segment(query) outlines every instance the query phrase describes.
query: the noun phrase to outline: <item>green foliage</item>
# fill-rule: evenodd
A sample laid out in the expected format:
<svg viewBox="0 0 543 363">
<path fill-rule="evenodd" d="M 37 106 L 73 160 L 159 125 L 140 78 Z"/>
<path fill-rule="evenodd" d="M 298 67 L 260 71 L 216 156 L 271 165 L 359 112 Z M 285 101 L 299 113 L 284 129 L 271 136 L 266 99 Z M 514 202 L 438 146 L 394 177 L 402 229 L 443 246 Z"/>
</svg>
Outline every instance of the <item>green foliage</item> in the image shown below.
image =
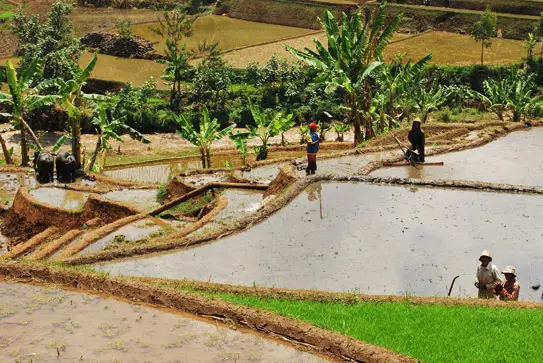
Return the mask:
<svg viewBox="0 0 543 363">
<path fill-rule="evenodd" d="M 115 27 L 120 38 L 123 39 L 129 39 L 133 37 L 132 23 L 131 21 L 127 19 L 122 19 L 124 20 L 120 20 L 115 23 Z"/>
<path fill-rule="evenodd" d="M 79 40 L 72 35 L 72 25 L 68 16 L 72 10 L 72 5 L 62 2 L 56 2 L 52 6 L 46 20 L 42 23 L 38 15 L 29 15 L 23 12 L 23 8 L 19 8 L 18 12 L 14 17 L 11 29 L 18 39 L 18 44 L 17 55 L 21 56 L 20 68 L 28 68 L 35 58 L 39 59 L 44 66 L 43 78 L 48 79 L 59 77 L 66 79 L 70 78 L 73 70 L 77 66 L 81 51 L 81 46 Z"/>
<path fill-rule="evenodd" d="M 492 13 L 488 7 L 481 16 L 480 20 L 474 23 L 472 33 L 474 39 L 482 44 L 481 51 L 481 66 L 483 63 L 483 59 L 484 47 L 489 48 L 492 44 L 491 38 L 497 36 L 497 19 L 496 15 Z"/>
<path fill-rule="evenodd" d="M 336 141 L 344 142 L 344 134 L 350 130 L 351 126 L 348 124 L 342 122 L 336 121 L 332 122 L 332 126 L 334 129 L 336 133 Z"/>
<path fill-rule="evenodd" d="M 305 144 L 306 142 L 306 137 L 310 129 L 309 130 L 309 125 L 305 125 L 303 124 L 299 126 L 300 144 Z"/>
<path fill-rule="evenodd" d="M 162 203 L 166 198 L 168 194 L 167 189 L 167 183 L 160 183 L 157 189 L 156 197 L 155 197 L 157 202 L 160 203 Z"/>
<path fill-rule="evenodd" d="M 308 48 L 303 52 L 287 46 L 287 50 L 296 57 L 317 70 L 320 76 L 317 80 L 326 84 L 326 92 L 330 93 L 340 89 L 346 93 L 346 105 L 350 111 L 350 119 L 353 120 L 355 135 L 355 144 L 362 141 L 361 123 L 360 116 L 368 113 L 371 102 L 371 86 L 368 79 L 382 64 L 382 52 L 389 42 L 400 21 L 400 14 L 396 15 L 387 25 L 385 21 L 385 11 L 387 4 L 386 0 L 381 2 L 375 16 L 369 16 L 363 17 L 360 12 L 350 18 L 346 13 L 342 14 L 341 28 L 339 23 L 331 12 L 327 11 L 322 26 L 327 38 L 327 45 L 322 44 L 319 40 L 315 39 L 316 52 Z M 364 137 L 370 139 L 373 135 L 373 129 L 371 119 L 365 118 L 364 123 L 365 130 Z"/>
<path fill-rule="evenodd" d="M 97 157 L 100 155 L 99 172 L 101 172 L 104 165 L 107 154 L 107 151 L 112 149 L 110 142 L 111 138 L 120 142 L 124 142 L 121 135 L 125 133 L 128 134 L 131 139 L 139 141 L 146 145 L 151 142 L 141 133 L 127 125 L 126 124 L 126 116 L 122 116 L 115 118 L 110 109 L 109 111 L 105 105 L 94 103 L 94 114 L 95 116 L 92 121 L 94 127 L 97 135 L 97 142 L 89 163 L 85 167 L 85 171 L 94 170 Z"/>
<path fill-rule="evenodd" d="M 260 106 L 256 105 L 249 100 L 251 113 L 255 122 L 256 126 L 251 125 L 247 125 L 247 127 L 251 133 L 251 136 L 259 138 L 261 141 L 261 145 L 255 146 L 255 150 L 257 155 L 257 160 L 266 160 L 268 153 L 268 143 L 270 138 L 276 136 L 289 129 L 293 126 L 292 118 L 292 114 L 284 116 L 283 112 L 275 112 L 272 116 L 261 110 Z"/>
<path fill-rule="evenodd" d="M 191 67 L 188 62 L 189 53 L 186 49 L 186 43 L 182 40 L 191 34 L 191 30 L 196 17 L 190 17 L 183 10 L 177 9 L 170 12 L 164 11 L 163 16 L 158 18 L 159 24 L 157 28 L 151 28 L 151 30 L 164 39 L 166 44 L 164 59 L 156 61 L 166 65 L 162 78 L 165 84 L 170 85 L 170 103 L 172 111 L 177 111 L 179 107 L 181 95 L 181 83 L 185 78 L 187 73 L 190 72 Z"/>
<path fill-rule="evenodd" d="M 170 217 L 175 214 L 181 214 L 187 216 L 197 216 L 202 209 L 213 200 L 213 196 L 211 192 L 206 192 L 203 196 L 194 198 L 181 203 L 170 209 L 160 214 L 160 217 Z"/>
<path fill-rule="evenodd" d="M 109 99 L 104 96 L 93 94 L 85 94 L 82 89 L 90 77 L 97 63 L 98 59 L 95 53 L 92 58 L 86 66 L 82 69 L 78 64 L 74 67 L 70 79 L 66 80 L 59 78 L 52 82 L 47 83 L 44 87 L 51 86 L 57 88 L 59 96 L 61 95 L 62 105 L 65 107 L 70 120 L 70 128 L 72 144 L 72 153 L 76 160 L 76 164 L 79 169 L 82 165 L 81 144 L 80 140 L 81 136 L 81 120 L 83 112 L 90 107 L 89 100 L 104 100 Z"/>
<path fill-rule="evenodd" d="M 248 164 L 246 164 L 246 159 L 249 152 L 248 145 L 248 140 L 252 133 L 248 132 L 243 132 L 239 131 L 236 133 L 230 133 L 229 136 L 236 148 L 240 153 L 242 159 L 242 163 L 244 167 Z"/>
<path fill-rule="evenodd" d="M 424 80 L 418 84 L 418 87 L 413 87 L 411 97 L 413 99 L 415 108 L 418 113 L 420 113 L 423 122 L 426 122 L 429 114 L 433 111 L 438 109 L 440 106 L 446 102 L 448 95 L 446 88 L 432 85 L 429 87 L 426 86 L 427 81 Z"/>
<path fill-rule="evenodd" d="M 527 38 L 524 42 L 524 46 L 527 52 L 527 55 L 526 60 L 530 62 L 533 58 L 533 53 L 537 44 L 537 42 L 536 38 L 533 33 L 529 33 Z"/>
<path fill-rule="evenodd" d="M 39 93 L 43 88 L 43 84 L 38 84 L 35 88 L 30 88 L 33 81 L 41 75 L 42 68 L 36 57 L 27 67 L 23 69 L 19 76 L 15 68 L 9 59 L 6 63 L 6 76 L 8 85 L 9 93 L 4 93 L 0 92 L 0 104 L 7 103 L 11 110 L 11 114 L 1 114 L 12 118 L 12 124 L 21 131 L 22 164 L 27 165 L 29 161 L 25 132 L 28 132 L 39 151 L 42 147 L 40 141 L 33 131 L 24 119 L 25 113 L 38 109 L 44 106 L 53 104 L 61 97 L 56 95 L 40 95 Z"/>
<path fill-rule="evenodd" d="M 178 115 L 174 115 L 176 121 L 181 128 L 176 131 L 179 135 L 194 145 L 199 147 L 201 156 L 202 166 L 203 168 L 207 168 L 211 167 L 211 146 L 213 142 L 227 135 L 235 128 L 235 124 L 229 126 L 219 131 L 220 125 L 217 119 L 210 119 L 208 108 L 204 107 L 201 116 L 199 124 L 199 130 L 197 130 L 190 119 L 183 114 Z"/>
<path fill-rule="evenodd" d="M 508 76 L 498 80 L 490 79 L 484 82 L 485 94 L 479 93 L 474 91 L 470 92 L 472 97 L 481 101 L 490 112 L 494 112 L 503 121 L 505 114 L 509 110 L 512 114 L 512 121 L 520 121 L 522 117 L 526 117 L 529 113 L 530 109 L 540 100 L 542 96 L 533 97 L 536 90 L 536 86 L 534 80 L 535 74 L 528 74 L 524 71 L 515 72 L 513 70 Z"/>
</svg>

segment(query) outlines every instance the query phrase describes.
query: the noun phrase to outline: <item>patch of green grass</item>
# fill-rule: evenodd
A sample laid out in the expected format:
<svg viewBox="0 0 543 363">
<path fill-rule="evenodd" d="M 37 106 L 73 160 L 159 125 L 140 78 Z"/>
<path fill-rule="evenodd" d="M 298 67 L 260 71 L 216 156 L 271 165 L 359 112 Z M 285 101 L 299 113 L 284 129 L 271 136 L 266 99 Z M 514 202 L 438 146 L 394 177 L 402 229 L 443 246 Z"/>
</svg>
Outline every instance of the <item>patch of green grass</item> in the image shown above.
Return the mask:
<svg viewBox="0 0 543 363">
<path fill-rule="evenodd" d="M 543 310 L 538 310 L 441 305 L 431 304 L 416 305 L 407 300 L 402 302 L 362 302 L 350 305 L 340 303 L 262 299 L 255 297 L 246 297 L 223 293 L 210 296 L 234 303 L 263 309 L 311 323 L 317 326 L 344 334 L 426 362 L 537 362 L 543 348 L 543 340 L 539 338 L 543 333 Z"/>
<path fill-rule="evenodd" d="M 10 12 L 3 12 L 5 13 L 0 13 L 0 21 L 3 20 L 8 20 L 12 19 L 15 14 L 16 13 Z"/>
<path fill-rule="evenodd" d="M 8 2 L 9 1 L 4 0 L 0 0 L 0 11 L 2 12 L 12 10 L 16 8 L 16 7 Z"/>
<path fill-rule="evenodd" d="M 213 200 L 212 192 L 207 191 L 202 197 L 195 199 L 191 199 L 181 203 L 174 207 L 160 214 L 160 217 L 177 214 L 180 213 L 184 215 L 192 216 L 196 214 L 209 203 Z"/>
</svg>

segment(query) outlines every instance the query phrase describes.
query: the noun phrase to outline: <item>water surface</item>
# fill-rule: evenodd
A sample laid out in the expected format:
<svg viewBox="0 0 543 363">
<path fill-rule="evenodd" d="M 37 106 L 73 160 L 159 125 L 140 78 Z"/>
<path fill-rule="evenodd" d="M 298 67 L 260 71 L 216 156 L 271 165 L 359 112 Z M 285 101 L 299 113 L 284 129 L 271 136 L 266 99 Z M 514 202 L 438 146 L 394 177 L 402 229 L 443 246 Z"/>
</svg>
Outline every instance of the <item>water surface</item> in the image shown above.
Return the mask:
<svg viewBox="0 0 543 363">
<path fill-rule="evenodd" d="M 543 186 L 543 128 L 534 128 L 527 131 L 518 131 L 480 147 L 458 152 L 434 156 L 427 159 L 428 162 L 435 161 L 444 161 L 444 166 L 418 166 L 418 169 L 413 167 L 395 167 L 385 168 L 375 171 L 370 175 L 430 179 L 452 179 L 539 186 Z"/>
<path fill-rule="evenodd" d="M 455 275 L 460 275 L 453 292 L 453 296 L 474 296 L 476 292 L 473 283 L 479 255 L 484 248 L 490 250 L 498 267 L 516 266 L 522 288 L 520 296 L 524 299 L 539 299 L 539 295 L 527 287 L 543 281 L 543 247 L 540 242 L 543 235 L 543 196 L 465 191 L 445 189 L 341 183 L 313 184 L 289 205 L 266 220 L 246 231 L 206 245 L 163 255 L 100 265 L 98 269 L 118 275 L 152 276 L 174 278 L 183 278 L 224 283 L 338 291 L 357 291 L 373 294 L 385 294 L 446 295 L 450 282 Z"/>
</svg>

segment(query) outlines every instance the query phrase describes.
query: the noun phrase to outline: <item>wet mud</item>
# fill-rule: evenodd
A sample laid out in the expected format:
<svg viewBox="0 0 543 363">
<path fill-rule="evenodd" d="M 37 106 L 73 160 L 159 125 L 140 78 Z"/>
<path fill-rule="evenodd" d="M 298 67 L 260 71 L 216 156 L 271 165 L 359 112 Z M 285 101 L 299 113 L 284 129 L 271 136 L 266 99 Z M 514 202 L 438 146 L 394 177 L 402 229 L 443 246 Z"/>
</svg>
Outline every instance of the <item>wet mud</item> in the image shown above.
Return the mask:
<svg viewBox="0 0 543 363">
<path fill-rule="evenodd" d="M 20 186 L 19 176 L 16 174 L 0 173 L 0 206 L 9 207 L 12 203 L 16 192 Z"/>
<path fill-rule="evenodd" d="M 81 211 L 90 194 L 77 191 L 54 188 L 39 188 L 35 189 L 29 190 L 29 194 L 35 198 L 40 202 L 72 211 Z"/>
<path fill-rule="evenodd" d="M 137 305 L 91 295 L 64 291 L 50 288 L 3 282 L 0 286 L 0 327 L 3 333 L 0 339 L 0 361 L 41 362 L 105 361 L 134 362 L 178 362 L 181 355 L 184 360 L 195 362 L 235 361 L 239 362 L 270 361 L 321 362 L 325 360 L 263 338 L 194 319 L 187 315 L 178 315 Z"/>
<path fill-rule="evenodd" d="M 382 176 L 428 179 L 446 179 L 467 180 L 500 183 L 543 186 L 543 145 L 541 141 L 543 137 L 543 128 L 534 128 L 527 131 L 517 131 L 483 146 L 477 148 L 446 154 L 438 155 L 427 158 L 426 162 L 441 161 L 445 162 L 443 166 L 426 166 L 422 165 L 415 167 L 391 167 L 383 168 L 373 172 L 372 176 Z"/>
<path fill-rule="evenodd" d="M 173 253 L 97 266 L 99 270 L 121 275 L 181 278 L 232 284 L 272 286 L 337 291 L 357 291 L 370 294 L 445 296 L 453 276 L 460 275 L 453 290 L 452 296 L 468 297 L 476 294 L 473 282 L 480 250 L 490 249 L 499 268 L 509 265 L 516 265 L 521 285 L 521 300 L 540 299 L 528 287 L 543 280 L 543 250 L 538 244 L 543 232 L 537 221 L 543 217 L 543 197 L 537 196 L 417 187 L 389 186 L 343 183 L 315 183 L 286 207 L 263 222 L 246 231 L 203 246 Z"/>
<path fill-rule="evenodd" d="M 259 209 L 262 204 L 263 198 L 262 199 L 263 193 L 258 191 L 235 189 L 226 189 L 222 195 L 224 197 L 228 200 L 227 206 L 214 217 L 203 227 L 191 234 L 190 236 L 197 236 L 206 234 L 213 230 L 220 228 L 225 225 L 235 223 L 255 212 Z"/>
<path fill-rule="evenodd" d="M 137 208 L 144 211 L 148 211 L 152 210 L 160 205 L 156 200 L 157 190 L 155 189 L 123 189 L 106 193 L 101 196 L 108 199 L 133 205 Z"/>
<path fill-rule="evenodd" d="M 117 239 L 121 239 L 125 241 L 136 241 L 147 237 L 154 232 L 161 230 L 162 228 L 149 219 L 143 219 L 130 224 L 126 225 L 111 233 L 105 237 L 95 242 L 80 252 L 82 254 L 98 251 L 110 245 Z"/>
</svg>

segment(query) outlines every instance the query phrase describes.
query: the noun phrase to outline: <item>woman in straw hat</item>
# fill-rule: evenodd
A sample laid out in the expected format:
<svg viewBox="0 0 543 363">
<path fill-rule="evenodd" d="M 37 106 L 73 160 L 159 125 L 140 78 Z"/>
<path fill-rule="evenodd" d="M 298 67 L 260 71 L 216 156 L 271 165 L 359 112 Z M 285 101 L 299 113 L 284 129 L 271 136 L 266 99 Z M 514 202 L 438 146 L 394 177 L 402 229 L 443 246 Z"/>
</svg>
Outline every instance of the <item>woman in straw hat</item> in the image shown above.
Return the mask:
<svg viewBox="0 0 543 363">
<path fill-rule="evenodd" d="M 517 281 L 516 269 L 512 266 L 507 266 L 502 272 L 505 277 L 505 283 L 502 285 L 498 284 L 496 287 L 496 292 L 499 296 L 500 300 L 513 301 L 517 301 L 519 297 L 520 287 L 519 283 Z"/>
<path fill-rule="evenodd" d="M 475 285 L 478 289 L 478 297 L 481 298 L 495 299 L 494 293 L 494 289 L 496 285 L 502 283 L 502 278 L 498 268 L 493 264 L 491 263 L 492 259 L 490 252 L 488 250 L 484 250 L 481 254 L 479 260 L 481 263 L 477 269 Z"/>
</svg>

